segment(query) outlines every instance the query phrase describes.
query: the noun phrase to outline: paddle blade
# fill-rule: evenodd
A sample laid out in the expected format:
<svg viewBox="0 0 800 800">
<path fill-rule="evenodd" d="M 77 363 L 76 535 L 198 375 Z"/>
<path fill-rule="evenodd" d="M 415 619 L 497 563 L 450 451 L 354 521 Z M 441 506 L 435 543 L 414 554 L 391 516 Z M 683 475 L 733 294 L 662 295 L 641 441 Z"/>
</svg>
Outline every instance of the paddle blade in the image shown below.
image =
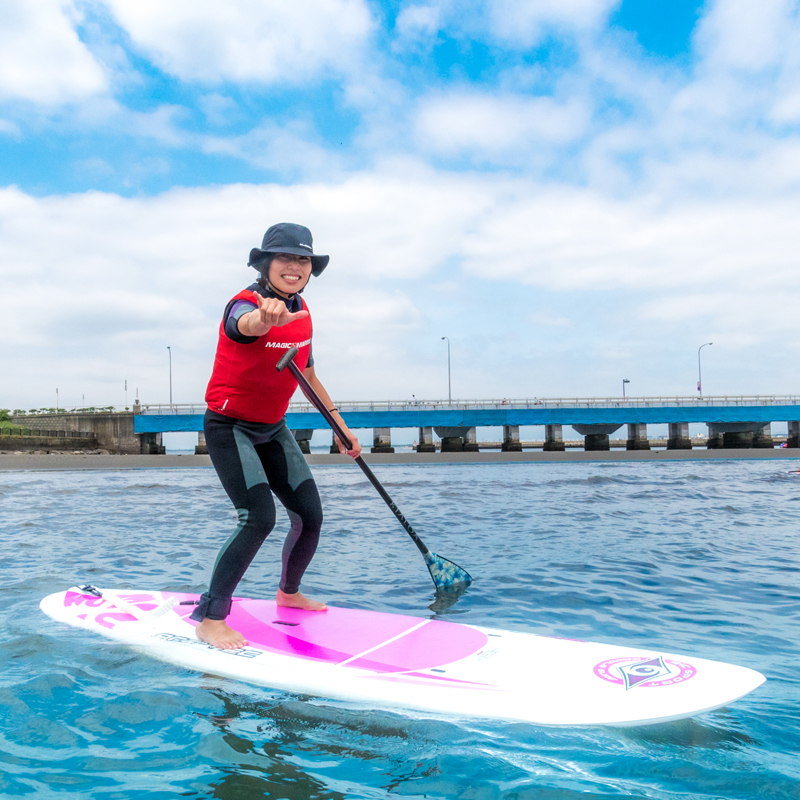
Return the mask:
<svg viewBox="0 0 800 800">
<path fill-rule="evenodd" d="M 470 575 L 463 569 L 453 562 L 441 557 L 430 551 L 423 556 L 437 589 L 451 587 L 458 585 L 468 586 L 472 580 Z"/>
</svg>

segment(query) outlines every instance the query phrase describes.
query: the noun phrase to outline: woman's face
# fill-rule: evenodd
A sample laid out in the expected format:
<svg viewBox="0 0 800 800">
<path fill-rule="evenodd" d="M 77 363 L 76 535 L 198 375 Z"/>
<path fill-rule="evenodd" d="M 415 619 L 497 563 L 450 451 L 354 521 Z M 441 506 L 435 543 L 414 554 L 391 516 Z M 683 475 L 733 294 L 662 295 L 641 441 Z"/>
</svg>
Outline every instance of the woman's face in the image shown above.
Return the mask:
<svg viewBox="0 0 800 800">
<path fill-rule="evenodd" d="M 312 263 L 310 257 L 285 253 L 277 253 L 272 259 L 268 273 L 268 278 L 271 285 L 281 294 L 291 295 L 304 288 L 311 276 Z"/>
</svg>

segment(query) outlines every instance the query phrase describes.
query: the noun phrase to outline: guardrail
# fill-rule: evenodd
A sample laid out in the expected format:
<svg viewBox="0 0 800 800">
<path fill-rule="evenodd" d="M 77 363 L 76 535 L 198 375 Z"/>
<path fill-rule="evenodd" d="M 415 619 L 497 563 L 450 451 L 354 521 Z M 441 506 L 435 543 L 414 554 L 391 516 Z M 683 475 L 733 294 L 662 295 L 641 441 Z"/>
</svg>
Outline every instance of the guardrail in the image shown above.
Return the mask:
<svg viewBox="0 0 800 800">
<path fill-rule="evenodd" d="M 507 399 L 436 401 L 427 400 L 413 401 L 335 401 L 340 411 L 380 411 L 459 410 L 501 410 L 555 408 L 575 409 L 584 408 L 610 408 L 739 407 L 800 405 L 800 396 L 788 395 L 750 396 L 741 395 L 737 396 L 604 398 L 560 398 L 516 400 Z M 144 404 L 139 407 L 141 414 L 170 415 L 205 414 L 206 403 L 199 404 Z M 289 413 L 318 413 L 310 403 L 298 402 L 289 404 Z"/>
<path fill-rule="evenodd" d="M 22 427 L 2 427 L 0 430 L 0 435 L 5 436 L 26 436 L 58 438 L 93 438 L 97 435 L 93 432 L 45 429 Z"/>
</svg>

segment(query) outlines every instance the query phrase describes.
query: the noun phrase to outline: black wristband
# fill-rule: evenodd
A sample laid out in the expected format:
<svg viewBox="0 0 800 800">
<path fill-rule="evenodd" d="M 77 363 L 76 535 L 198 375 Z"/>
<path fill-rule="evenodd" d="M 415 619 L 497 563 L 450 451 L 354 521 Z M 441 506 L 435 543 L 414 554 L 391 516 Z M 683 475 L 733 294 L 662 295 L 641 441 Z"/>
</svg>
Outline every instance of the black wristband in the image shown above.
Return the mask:
<svg viewBox="0 0 800 800">
<path fill-rule="evenodd" d="M 337 407 L 333 407 L 333 408 L 328 409 L 328 413 L 331 413 L 335 411 L 338 412 L 338 408 Z"/>
</svg>

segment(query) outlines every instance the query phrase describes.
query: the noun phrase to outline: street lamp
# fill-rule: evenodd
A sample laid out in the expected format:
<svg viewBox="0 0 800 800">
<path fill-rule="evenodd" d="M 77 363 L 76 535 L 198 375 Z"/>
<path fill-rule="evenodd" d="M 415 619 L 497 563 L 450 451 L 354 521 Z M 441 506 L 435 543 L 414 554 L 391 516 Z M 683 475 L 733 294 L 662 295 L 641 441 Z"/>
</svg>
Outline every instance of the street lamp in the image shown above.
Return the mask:
<svg viewBox="0 0 800 800">
<path fill-rule="evenodd" d="M 171 406 L 173 401 L 172 386 L 172 376 L 171 353 L 171 347 L 167 345 L 167 349 L 169 353 L 169 400 Z"/>
<path fill-rule="evenodd" d="M 442 340 L 447 340 L 448 364 L 448 402 L 451 403 L 452 402 L 451 391 L 451 371 L 450 348 L 450 342 L 448 337 L 444 336 L 443 335 Z"/>
<path fill-rule="evenodd" d="M 622 382 L 623 395 L 623 399 L 626 399 L 626 395 L 625 386 L 630 383 L 630 379 L 623 379 Z"/>
<path fill-rule="evenodd" d="M 698 348 L 698 377 L 697 390 L 702 398 L 702 389 L 701 366 L 701 358 L 700 354 L 703 347 L 714 344 L 710 342 L 702 345 Z"/>
</svg>

